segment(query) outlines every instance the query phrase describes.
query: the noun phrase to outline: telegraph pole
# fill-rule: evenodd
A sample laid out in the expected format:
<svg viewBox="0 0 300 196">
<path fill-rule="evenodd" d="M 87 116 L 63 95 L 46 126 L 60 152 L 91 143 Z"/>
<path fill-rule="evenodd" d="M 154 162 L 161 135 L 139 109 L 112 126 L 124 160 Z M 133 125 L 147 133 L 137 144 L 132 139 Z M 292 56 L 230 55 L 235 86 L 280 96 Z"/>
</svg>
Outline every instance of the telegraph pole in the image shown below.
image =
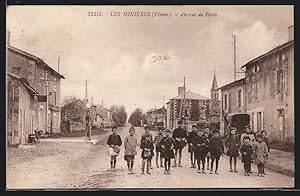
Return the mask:
<svg viewBox="0 0 300 196">
<path fill-rule="evenodd" d="M 88 103 L 88 96 L 87 83 L 87 79 L 85 82 L 85 98 Z"/>
<path fill-rule="evenodd" d="M 59 74 L 60 62 L 60 56 L 58 56 L 58 72 Z"/>
<path fill-rule="evenodd" d="M 234 70 L 234 81 L 236 81 L 236 36 L 233 36 L 233 48 L 234 52 L 233 50 L 233 56 Z"/>
</svg>

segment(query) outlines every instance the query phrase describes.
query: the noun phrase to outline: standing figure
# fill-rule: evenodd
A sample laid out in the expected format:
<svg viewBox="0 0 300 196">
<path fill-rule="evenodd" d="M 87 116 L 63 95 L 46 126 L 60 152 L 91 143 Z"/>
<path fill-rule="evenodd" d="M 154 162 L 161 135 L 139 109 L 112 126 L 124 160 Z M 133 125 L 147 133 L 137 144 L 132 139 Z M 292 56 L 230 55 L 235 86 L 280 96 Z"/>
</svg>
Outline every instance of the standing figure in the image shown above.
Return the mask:
<svg viewBox="0 0 300 196">
<path fill-rule="evenodd" d="M 267 137 L 267 132 L 264 130 L 262 130 L 261 133 L 263 140 L 266 144 L 268 149 L 268 156 L 270 152 L 270 147 L 268 138 Z M 266 173 L 264 169 L 264 166 L 263 168 L 263 174 L 266 175 Z"/>
<path fill-rule="evenodd" d="M 236 130 L 238 130 L 234 127 L 232 127 L 231 131 L 227 138 L 225 142 L 225 145 L 227 149 L 227 154 L 230 158 L 230 172 L 237 172 L 236 166 L 237 162 L 237 158 L 239 155 L 240 141 L 238 135 L 236 134 Z M 232 164 L 232 160 L 234 164 L 234 171 L 232 165 Z"/>
<path fill-rule="evenodd" d="M 204 130 L 204 133 L 208 140 L 209 143 L 211 139 L 212 138 L 212 134 L 210 133 L 209 128 L 207 125 Z M 207 170 L 211 169 L 209 168 L 210 154 L 208 152 L 208 143 L 206 147 L 207 151 L 205 152 L 207 152 L 206 155 L 207 169 Z"/>
<path fill-rule="evenodd" d="M 115 170 L 116 168 L 116 158 L 118 155 L 120 151 L 120 146 L 122 145 L 122 141 L 120 136 L 117 133 L 117 127 L 113 127 L 112 129 L 112 133 L 108 138 L 107 143 L 109 146 L 109 153 L 111 157 L 110 163 L 111 165 L 111 169 Z"/>
<path fill-rule="evenodd" d="M 252 146 L 253 147 L 255 140 L 255 136 L 253 132 L 250 127 L 251 126 L 246 126 L 246 128 L 245 132 L 241 135 L 240 142 L 242 144 L 244 140 L 242 139 L 246 136 L 250 137 L 249 138 L 249 141 Z M 250 172 L 248 173 L 252 173 L 251 166 L 250 164 Z"/>
<path fill-rule="evenodd" d="M 198 169 L 198 173 L 201 173 L 200 166 L 200 162 L 202 162 L 202 173 L 205 174 L 205 162 L 206 154 L 207 152 L 206 147 L 208 143 L 208 139 L 207 138 L 204 134 L 202 130 L 200 130 L 197 132 L 197 136 L 193 141 L 193 150 L 195 154 L 194 155 L 197 163 Z"/>
<path fill-rule="evenodd" d="M 159 164 L 158 159 L 160 159 L 160 167 L 163 167 L 163 163 L 162 165 L 163 160 L 161 159 L 163 159 L 161 155 L 161 149 L 160 142 L 163 137 L 164 137 L 163 130 L 164 129 L 160 129 L 159 128 L 158 133 L 155 137 L 154 141 L 156 154 L 156 164 L 157 168 L 159 168 Z"/>
<path fill-rule="evenodd" d="M 135 156 L 137 153 L 137 152 L 136 148 L 138 144 L 137 143 L 137 139 L 135 135 L 135 131 L 134 127 L 132 127 L 129 129 L 129 133 L 130 135 L 126 137 L 124 142 L 125 152 L 124 158 L 127 162 L 128 170 L 128 174 L 133 174 L 133 171 L 132 171 L 134 163 Z"/>
<path fill-rule="evenodd" d="M 175 147 L 174 145 L 175 153 L 175 158 L 173 167 L 177 167 L 177 159 L 179 153 L 178 167 L 182 167 L 181 162 L 182 155 L 182 151 L 186 144 L 187 140 L 187 133 L 185 129 L 183 127 L 183 122 L 181 121 L 178 122 L 179 127 L 174 130 L 172 137 L 175 141 Z"/>
<path fill-rule="evenodd" d="M 150 132 L 150 127 L 148 126 L 144 126 L 145 132 L 146 133 L 143 133 L 141 137 L 140 143 L 141 145 L 144 140 L 145 140 L 146 136 L 150 136 L 151 137 L 151 141 L 153 142 L 153 138 L 151 133 Z M 154 169 L 152 167 L 151 159 L 150 162 L 150 169 Z"/>
<path fill-rule="evenodd" d="M 85 138 L 89 140 L 91 140 L 91 136 L 92 120 L 91 113 L 90 109 L 87 109 L 86 114 L 86 136 Z"/>
<path fill-rule="evenodd" d="M 246 176 L 250 176 L 251 163 L 253 162 L 253 146 L 251 145 L 249 136 L 245 136 L 243 139 L 243 142 L 240 148 L 240 152 L 242 153 L 242 161 L 244 164 L 244 171 L 245 171 L 244 175 Z"/>
<path fill-rule="evenodd" d="M 171 169 L 170 171 L 171 163 L 171 159 L 175 158 L 174 157 L 174 148 L 175 142 L 173 138 L 171 136 L 171 131 L 168 129 L 164 131 L 166 136 L 160 141 L 160 145 L 162 150 L 161 154 L 164 159 L 164 163 L 165 169 L 164 174 L 171 174 Z"/>
<path fill-rule="evenodd" d="M 197 127 L 196 125 L 192 125 L 192 130 L 188 135 L 187 139 L 188 147 L 188 152 L 190 153 L 191 167 L 192 168 L 196 168 L 195 163 L 194 153 L 193 148 L 193 142 L 194 140 L 197 136 Z"/>
<path fill-rule="evenodd" d="M 257 141 L 254 145 L 254 158 L 257 164 L 258 172 L 258 176 L 263 177 L 264 177 L 264 175 L 263 173 L 265 164 L 268 158 L 268 148 L 266 144 L 263 140 L 263 139 L 262 135 L 258 134 L 257 137 Z"/>
<path fill-rule="evenodd" d="M 150 171 L 150 164 L 151 160 L 154 155 L 153 149 L 154 151 L 154 145 L 152 139 L 150 135 L 146 135 L 144 140 L 142 142 L 140 146 L 140 147 L 142 150 L 141 156 L 142 160 L 142 174 L 144 174 L 145 165 L 147 162 L 147 174 L 151 174 Z"/>
<path fill-rule="evenodd" d="M 213 167 L 215 161 L 215 174 L 220 174 L 218 173 L 218 169 L 219 161 L 220 157 L 224 151 L 224 145 L 221 138 L 219 138 L 220 134 L 219 130 L 215 130 L 213 133 L 212 139 L 210 140 L 208 150 L 209 148 L 209 153 L 211 157 L 211 167 L 210 174 L 214 173 L 213 172 Z"/>
</svg>

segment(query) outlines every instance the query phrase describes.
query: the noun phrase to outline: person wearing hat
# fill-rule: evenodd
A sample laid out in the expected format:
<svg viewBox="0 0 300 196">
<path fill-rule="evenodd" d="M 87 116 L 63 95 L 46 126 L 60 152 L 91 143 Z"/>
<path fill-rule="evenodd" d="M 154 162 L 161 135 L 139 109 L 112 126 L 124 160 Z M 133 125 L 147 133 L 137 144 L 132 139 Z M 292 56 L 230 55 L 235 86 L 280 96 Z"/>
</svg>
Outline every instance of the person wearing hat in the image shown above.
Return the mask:
<svg viewBox="0 0 300 196">
<path fill-rule="evenodd" d="M 177 167 L 177 156 L 178 158 L 178 166 L 181 167 L 182 167 L 181 163 L 182 155 L 182 151 L 185 146 L 187 143 L 187 131 L 182 127 L 184 126 L 182 121 L 180 120 L 178 123 L 178 125 L 179 127 L 175 129 L 172 135 L 172 137 L 175 141 L 175 147 L 174 145 L 175 153 L 175 158 L 173 167 Z M 179 158 L 178 156 L 179 153 Z"/>
<path fill-rule="evenodd" d="M 224 145 L 222 139 L 218 136 L 220 136 L 220 133 L 218 129 L 214 130 L 213 135 L 209 143 L 208 148 L 211 159 L 211 167 L 210 174 L 214 173 L 213 172 L 213 167 L 215 161 L 215 174 L 219 174 L 218 171 L 219 160 L 221 155 L 223 154 L 224 150 Z"/>
<path fill-rule="evenodd" d="M 249 136 L 245 136 L 243 139 L 243 142 L 241 146 L 239 151 L 242 153 L 242 161 L 244 164 L 244 171 L 245 171 L 244 175 L 246 176 L 250 176 L 251 166 L 252 161 L 253 163 L 253 147 L 250 142 L 250 138 Z"/>
<path fill-rule="evenodd" d="M 92 119 L 91 114 L 92 116 L 91 111 L 89 107 L 86 111 L 86 118 L 85 116 L 86 122 L 86 135 L 85 139 L 90 140 L 91 140 L 91 133 L 92 123 Z"/>
<path fill-rule="evenodd" d="M 264 177 L 263 170 L 264 172 L 264 167 L 268 157 L 268 149 L 266 144 L 263 140 L 263 138 L 261 134 L 258 134 L 257 137 L 257 141 L 254 145 L 254 158 L 257 164 L 258 172 L 258 176 L 263 177 Z"/>
<path fill-rule="evenodd" d="M 193 147 L 193 142 L 194 140 L 197 136 L 197 132 L 198 130 L 196 125 L 192 125 L 192 130 L 188 135 L 187 139 L 188 147 L 188 152 L 190 153 L 191 167 L 191 168 L 195 168 L 196 167 L 195 165 L 195 161 Z"/>
<path fill-rule="evenodd" d="M 120 149 L 119 147 L 122 145 L 122 141 L 120 135 L 117 134 L 117 127 L 112 127 L 112 133 L 108 138 L 107 143 L 109 146 L 109 153 L 111 157 L 110 163 L 111 165 L 111 169 L 115 170 L 116 164 L 116 157 L 118 156 Z"/>
<path fill-rule="evenodd" d="M 205 174 L 205 159 L 207 152 L 206 147 L 208 144 L 208 139 L 204 134 L 203 130 L 198 130 L 197 132 L 197 136 L 193 141 L 193 149 L 194 155 L 198 168 L 197 172 L 200 173 L 201 173 L 201 169 L 200 165 L 202 162 L 202 173 Z"/>
<path fill-rule="evenodd" d="M 227 149 L 227 154 L 230 158 L 229 162 L 230 164 L 230 172 L 237 172 L 236 166 L 237 164 L 237 157 L 239 156 L 239 152 L 240 142 L 239 138 L 236 132 L 238 130 L 234 127 L 232 127 L 231 130 L 230 134 L 227 137 L 225 143 L 225 145 Z M 234 169 L 233 171 L 232 163 L 233 161 Z"/>
<path fill-rule="evenodd" d="M 168 128 L 166 131 L 165 129 L 165 135 L 161 140 L 159 144 L 161 147 L 161 155 L 163 159 L 164 157 L 164 163 L 165 169 L 164 174 L 169 175 L 167 174 L 171 174 L 171 169 L 170 171 L 171 163 L 171 158 L 172 160 L 175 156 L 174 155 L 174 148 L 175 142 L 173 138 L 171 136 L 171 132 Z"/>
</svg>

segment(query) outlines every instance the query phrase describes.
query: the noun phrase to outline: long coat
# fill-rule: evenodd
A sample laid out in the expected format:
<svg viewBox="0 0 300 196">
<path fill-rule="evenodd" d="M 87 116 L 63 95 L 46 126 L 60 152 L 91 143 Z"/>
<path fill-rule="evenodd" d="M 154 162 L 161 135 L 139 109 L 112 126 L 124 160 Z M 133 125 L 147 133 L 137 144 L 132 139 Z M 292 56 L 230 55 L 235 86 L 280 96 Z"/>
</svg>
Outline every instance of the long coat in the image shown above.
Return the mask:
<svg viewBox="0 0 300 196">
<path fill-rule="evenodd" d="M 124 142 L 125 150 L 125 155 L 136 155 L 137 153 L 136 149 L 137 145 L 137 138 L 134 136 L 133 136 L 130 135 L 126 137 Z"/>
<path fill-rule="evenodd" d="M 141 150 L 142 148 L 141 158 L 146 159 L 152 159 L 153 155 L 154 157 L 154 151 L 153 153 L 154 147 L 153 141 L 151 141 L 143 140 L 143 141 L 140 146 Z M 145 153 L 146 149 L 145 151 L 146 147 L 147 149 L 151 149 L 150 150 L 151 155 L 149 157 L 145 157 Z"/>
<path fill-rule="evenodd" d="M 208 147 L 208 151 L 210 152 L 212 160 L 214 158 L 216 158 L 218 161 L 221 155 L 224 151 L 224 145 L 221 138 L 212 138 L 209 143 Z"/>
<path fill-rule="evenodd" d="M 251 144 L 247 145 L 246 144 L 242 144 L 240 150 L 240 151 L 242 154 L 242 162 L 246 164 L 249 164 L 253 162 L 253 146 Z"/>
<path fill-rule="evenodd" d="M 257 164 L 265 164 L 267 160 L 268 150 L 268 148 L 265 142 L 261 141 L 263 142 L 256 142 L 254 145 L 254 158 Z"/>
<path fill-rule="evenodd" d="M 230 134 L 227 138 L 225 142 L 225 146 L 228 148 L 227 155 L 231 157 L 235 157 L 239 156 L 238 149 L 239 151 L 240 145 L 240 141 L 238 135 L 235 134 L 235 135 Z"/>
<path fill-rule="evenodd" d="M 207 153 L 208 138 L 207 137 L 203 135 L 204 136 L 198 136 L 194 139 L 193 144 L 193 148 L 195 159 L 201 159 L 201 160 L 205 158 L 207 154 Z"/>
<path fill-rule="evenodd" d="M 166 137 L 165 135 L 165 137 L 161 139 L 160 143 L 159 143 L 162 148 L 161 154 L 162 158 L 169 159 L 171 159 L 175 157 L 174 154 L 174 148 L 175 142 L 173 138 L 169 137 Z"/>
</svg>

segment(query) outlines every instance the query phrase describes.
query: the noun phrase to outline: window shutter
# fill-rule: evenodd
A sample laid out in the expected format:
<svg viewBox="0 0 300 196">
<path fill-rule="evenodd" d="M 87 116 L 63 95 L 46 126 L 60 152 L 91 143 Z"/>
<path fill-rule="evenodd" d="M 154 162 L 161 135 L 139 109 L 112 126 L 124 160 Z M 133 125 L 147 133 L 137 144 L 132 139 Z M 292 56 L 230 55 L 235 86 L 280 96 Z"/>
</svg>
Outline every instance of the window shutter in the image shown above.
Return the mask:
<svg viewBox="0 0 300 196">
<path fill-rule="evenodd" d="M 283 71 L 283 92 L 286 92 L 287 90 L 287 69 Z"/>
<path fill-rule="evenodd" d="M 239 107 L 239 90 L 238 88 L 236 95 L 236 107 Z"/>
</svg>

